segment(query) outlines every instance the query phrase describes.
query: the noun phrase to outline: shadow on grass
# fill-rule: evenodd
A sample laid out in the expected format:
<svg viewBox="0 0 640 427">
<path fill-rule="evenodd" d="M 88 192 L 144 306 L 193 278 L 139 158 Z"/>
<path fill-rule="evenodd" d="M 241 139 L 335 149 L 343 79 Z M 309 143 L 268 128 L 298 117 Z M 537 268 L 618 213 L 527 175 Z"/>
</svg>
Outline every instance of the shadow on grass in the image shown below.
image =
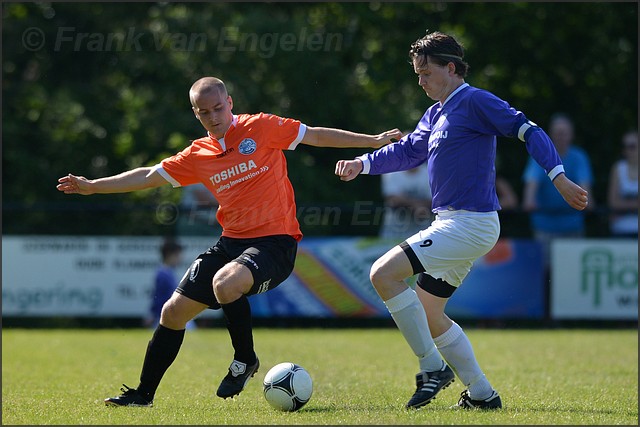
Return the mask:
<svg viewBox="0 0 640 427">
<path fill-rule="evenodd" d="M 316 405 L 308 407 L 304 407 L 297 411 L 300 413 L 333 413 L 340 412 L 363 413 L 388 412 L 395 412 L 403 414 L 416 414 L 427 411 L 434 412 L 436 411 L 441 412 L 451 412 L 452 408 L 433 405 L 434 406 L 428 406 L 418 409 L 406 409 L 402 406 L 377 405 L 368 403 L 364 403 L 362 404 L 352 404 L 338 405 L 334 404 L 320 405 Z"/>
<path fill-rule="evenodd" d="M 638 411 L 618 409 L 591 409 L 580 407 L 568 407 L 548 406 L 544 406 L 520 408 L 516 408 L 508 406 L 505 406 L 505 410 L 512 411 L 520 411 L 525 412 L 525 411 L 549 413 L 554 412 L 558 413 L 577 414 L 583 415 L 587 414 L 621 416 L 626 416 L 638 418 Z"/>
</svg>

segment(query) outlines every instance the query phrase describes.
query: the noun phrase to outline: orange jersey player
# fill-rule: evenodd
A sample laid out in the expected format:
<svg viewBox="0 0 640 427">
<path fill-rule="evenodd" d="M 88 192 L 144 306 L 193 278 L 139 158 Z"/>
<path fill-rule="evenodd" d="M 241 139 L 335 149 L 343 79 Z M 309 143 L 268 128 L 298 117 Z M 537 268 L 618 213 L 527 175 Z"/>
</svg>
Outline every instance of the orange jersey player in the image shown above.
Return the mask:
<svg viewBox="0 0 640 427">
<path fill-rule="evenodd" d="M 259 368 L 259 361 L 254 351 L 250 304 L 247 297 L 274 288 L 284 281 L 293 270 L 298 243 L 302 237 L 296 214 L 294 192 L 288 177 L 284 150 L 293 150 L 299 143 L 320 147 L 380 147 L 403 135 L 397 128 L 375 135 L 360 134 L 332 128 L 308 127 L 296 120 L 263 113 L 233 115 L 233 101 L 222 81 L 214 77 L 205 77 L 192 84 L 189 94 L 193 112 L 207 132 L 207 136 L 196 140 L 182 151 L 152 167 L 141 167 L 116 175 L 93 180 L 70 174 L 59 178 L 57 188 L 66 194 L 121 193 L 157 187 L 170 183 L 175 187 L 203 183 L 219 202 L 217 218 L 224 231 L 214 245 L 195 259 L 170 299 L 163 305 L 159 324 L 148 344 L 137 389 L 123 386 L 121 395 L 105 399 L 105 404 L 112 406 L 152 406 L 156 391 L 165 373 L 177 356 L 183 340 L 187 322 L 206 309 L 222 309 L 234 352 L 233 360 L 217 391 L 220 398 L 232 397 L 240 393 Z"/>
<path fill-rule="evenodd" d="M 197 140 L 180 153 L 164 160 L 153 168 L 175 187 L 184 186 L 201 182 L 214 194 L 219 204 L 217 218 L 223 229 L 223 236 L 238 238 L 250 238 L 270 235 L 287 234 L 299 241 L 302 236 L 296 216 L 294 191 L 287 175 L 287 165 L 283 150 L 293 150 L 305 136 L 306 126 L 298 121 L 269 114 L 260 113 L 255 115 L 243 114 L 233 116 L 231 124 L 223 138 L 218 139 L 211 135 Z"/>
</svg>

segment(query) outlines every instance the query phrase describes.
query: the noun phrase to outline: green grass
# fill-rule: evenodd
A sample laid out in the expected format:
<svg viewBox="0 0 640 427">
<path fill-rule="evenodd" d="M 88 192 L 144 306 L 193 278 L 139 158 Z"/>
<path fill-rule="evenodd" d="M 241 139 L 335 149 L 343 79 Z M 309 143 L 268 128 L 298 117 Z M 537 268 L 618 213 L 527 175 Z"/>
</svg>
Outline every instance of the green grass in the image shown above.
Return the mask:
<svg viewBox="0 0 640 427">
<path fill-rule="evenodd" d="M 458 379 L 430 404 L 417 411 L 405 411 L 404 405 L 413 392 L 417 361 L 396 329 L 280 329 L 256 328 L 254 337 L 262 368 L 244 391 L 234 399 L 221 400 L 214 394 L 233 356 L 226 330 L 215 328 L 188 331 L 180 354 L 163 379 L 152 408 L 124 408 L 104 407 L 103 398 L 118 394 L 122 382 L 136 388 L 145 350 L 152 331 L 138 329 L 58 330 L 2 329 L 2 425 L 25 425 L 59 424 L 74 425 L 227 425 L 321 424 L 326 425 L 419 424 L 442 425 L 501 425 L 528 424 L 545 425 L 638 424 L 638 330 L 528 330 L 466 329 L 477 357 L 486 375 L 502 396 L 504 409 L 496 412 L 450 410 L 463 388 Z M 261 382 L 269 367 L 283 361 L 293 361 L 305 367 L 314 378 L 314 393 L 310 402 L 297 413 L 283 413 L 273 410 L 262 397 Z"/>
</svg>

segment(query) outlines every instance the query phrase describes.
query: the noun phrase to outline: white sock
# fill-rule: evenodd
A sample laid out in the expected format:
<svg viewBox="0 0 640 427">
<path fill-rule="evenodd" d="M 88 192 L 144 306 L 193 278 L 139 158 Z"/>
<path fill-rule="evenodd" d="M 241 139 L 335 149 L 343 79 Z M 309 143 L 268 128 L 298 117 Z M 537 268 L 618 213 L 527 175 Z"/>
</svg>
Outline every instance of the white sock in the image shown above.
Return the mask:
<svg viewBox="0 0 640 427">
<path fill-rule="evenodd" d="M 406 290 L 392 298 L 384 302 L 393 319 L 406 340 L 419 360 L 420 370 L 430 372 L 442 369 L 444 363 L 440 355 L 437 350 L 429 330 L 426 314 L 422 305 L 415 291 L 408 287 Z"/>
<path fill-rule="evenodd" d="M 489 398 L 493 392 L 493 388 L 482 371 L 475 357 L 471 344 L 466 335 L 458 324 L 454 322 L 450 329 L 438 337 L 433 339 L 440 353 L 452 369 L 468 389 L 470 397 L 475 400 L 483 400 Z"/>
</svg>

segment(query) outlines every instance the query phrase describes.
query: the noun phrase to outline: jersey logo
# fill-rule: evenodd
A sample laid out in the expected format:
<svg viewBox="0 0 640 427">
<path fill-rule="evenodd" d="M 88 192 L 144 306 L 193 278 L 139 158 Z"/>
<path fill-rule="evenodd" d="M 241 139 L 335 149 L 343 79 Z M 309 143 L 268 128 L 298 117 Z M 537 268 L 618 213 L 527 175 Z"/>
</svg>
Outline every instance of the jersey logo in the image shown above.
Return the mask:
<svg viewBox="0 0 640 427">
<path fill-rule="evenodd" d="M 447 118 L 446 114 L 442 114 L 439 118 L 436 123 L 433 127 L 433 129 L 441 128 L 444 127 L 447 122 Z"/>
<path fill-rule="evenodd" d="M 429 139 L 429 148 L 434 149 L 438 147 L 442 139 L 447 139 L 448 135 L 448 130 L 442 130 L 447 124 L 447 120 L 446 115 L 443 114 L 437 121 L 435 125 L 432 129 L 432 132 Z"/>
<path fill-rule="evenodd" d="M 253 169 L 257 168 L 256 163 L 252 160 L 247 161 L 249 162 L 244 162 L 234 165 L 229 168 L 222 171 L 209 178 L 213 184 L 217 184 L 224 180 L 230 179 L 235 176 Z"/>
<path fill-rule="evenodd" d="M 440 131 L 440 130 L 433 133 L 432 136 L 433 139 L 446 139 L 448 136 L 448 132 L 447 130 L 443 131 Z"/>
<path fill-rule="evenodd" d="M 255 152 L 257 147 L 256 143 L 253 139 L 249 138 L 245 138 L 239 145 L 239 150 L 241 154 L 245 155 L 249 155 Z"/>
<path fill-rule="evenodd" d="M 238 361 L 234 360 L 231 365 L 229 369 L 234 377 L 236 377 L 242 374 L 246 371 L 246 364 Z"/>
<path fill-rule="evenodd" d="M 227 150 L 219 154 L 217 154 L 216 153 L 215 158 L 221 158 L 229 154 L 234 152 L 234 148 L 232 147 Z"/>
</svg>

